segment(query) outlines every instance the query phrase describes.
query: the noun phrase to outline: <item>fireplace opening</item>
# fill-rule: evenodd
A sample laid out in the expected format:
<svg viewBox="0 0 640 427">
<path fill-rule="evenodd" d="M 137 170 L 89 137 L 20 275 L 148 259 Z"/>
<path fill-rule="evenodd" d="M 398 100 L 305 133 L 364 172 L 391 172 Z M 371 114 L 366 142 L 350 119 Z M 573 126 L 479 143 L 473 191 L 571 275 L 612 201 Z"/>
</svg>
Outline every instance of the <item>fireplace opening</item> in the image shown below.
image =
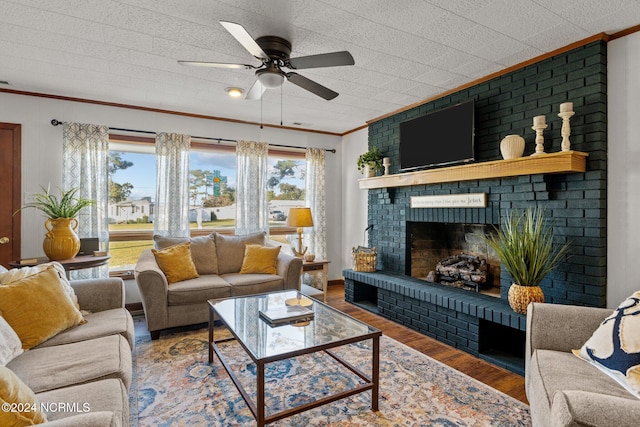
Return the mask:
<svg viewBox="0 0 640 427">
<path fill-rule="evenodd" d="M 408 249 L 409 253 L 407 267 L 407 275 L 430 282 L 438 283 L 488 295 L 500 297 L 500 261 L 496 254 L 483 240 L 483 236 L 495 233 L 495 228 L 491 225 L 479 224 L 446 223 L 424 222 L 407 222 Z"/>
</svg>

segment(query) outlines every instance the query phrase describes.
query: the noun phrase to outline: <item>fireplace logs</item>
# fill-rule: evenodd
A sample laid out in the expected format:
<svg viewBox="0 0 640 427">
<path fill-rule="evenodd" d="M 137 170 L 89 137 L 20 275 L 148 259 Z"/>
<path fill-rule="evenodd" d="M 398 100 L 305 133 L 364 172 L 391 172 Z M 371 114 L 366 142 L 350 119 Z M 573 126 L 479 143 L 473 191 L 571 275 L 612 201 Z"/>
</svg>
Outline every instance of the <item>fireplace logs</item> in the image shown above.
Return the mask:
<svg viewBox="0 0 640 427">
<path fill-rule="evenodd" d="M 492 285 L 488 280 L 488 265 L 486 259 L 480 256 L 470 254 L 462 253 L 450 256 L 440 261 L 436 266 L 436 270 L 429 273 L 427 280 L 466 289 L 471 289 L 477 292 L 481 289 L 485 289 Z"/>
</svg>

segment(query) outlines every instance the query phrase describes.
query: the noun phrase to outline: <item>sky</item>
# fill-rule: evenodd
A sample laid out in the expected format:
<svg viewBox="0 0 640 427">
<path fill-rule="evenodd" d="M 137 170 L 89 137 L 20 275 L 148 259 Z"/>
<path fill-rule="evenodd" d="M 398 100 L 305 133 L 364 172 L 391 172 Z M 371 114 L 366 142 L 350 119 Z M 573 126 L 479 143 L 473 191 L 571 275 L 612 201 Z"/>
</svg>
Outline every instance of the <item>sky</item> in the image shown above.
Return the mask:
<svg viewBox="0 0 640 427">
<path fill-rule="evenodd" d="M 155 183 L 155 154 L 122 152 L 122 160 L 132 161 L 133 166 L 123 170 L 118 170 L 113 176 L 114 182 L 122 184 L 129 181 L 134 187 L 130 195 L 130 199 L 138 199 L 144 197 L 150 197 L 154 201 L 156 188 Z M 192 151 L 190 158 L 190 169 L 213 170 L 219 170 L 222 177 L 227 175 L 227 185 L 236 188 L 236 153 L 204 152 Z M 287 178 L 282 181 L 300 187 L 304 187 L 304 180 L 299 178 L 298 172 L 294 178 Z M 270 171 L 278 159 L 269 158 L 268 165 Z M 299 163 L 304 166 L 304 161 L 300 159 Z"/>
</svg>

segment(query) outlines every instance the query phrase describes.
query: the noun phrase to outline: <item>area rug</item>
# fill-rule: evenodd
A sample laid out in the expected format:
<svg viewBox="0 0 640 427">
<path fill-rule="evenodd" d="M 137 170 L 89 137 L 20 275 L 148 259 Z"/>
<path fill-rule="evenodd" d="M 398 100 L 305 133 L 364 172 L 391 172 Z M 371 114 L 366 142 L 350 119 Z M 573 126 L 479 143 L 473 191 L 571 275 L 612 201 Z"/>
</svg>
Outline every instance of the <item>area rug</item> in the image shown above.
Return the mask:
<svg viewBox="0 0 640 427">
<path fill-rule="evenodd" d="M 380 387 L 379 412 L 370 411 L 370 392 L 366 392 L 275 422 L 269 426 L 338 426 L 343 427 L 366 426 L 529 426 L 531 422 L 527 405 L 383 335 L 380 342 Z M 148 336 L 138 337 L 134 354 L 134 376 L 131 388 L 131 426 L 251 426 L 257 423 L 226 372 L 217 359 L 210 365 L 207 360 L 207 328 L 160 336 L 160 340 L 152 341 Z M 269 414 L 358 384 L 361 380 L 325 354 L 319 353 L 267 365 L 265 391 Z M 255 399 L 255 366 L 238 343 L 230 342 L 222 345 L 223 353 L 249 393 Z M 370 372 L 370 341 L 338 348 L 336 352 L 366 373 Z"/>
</svg>

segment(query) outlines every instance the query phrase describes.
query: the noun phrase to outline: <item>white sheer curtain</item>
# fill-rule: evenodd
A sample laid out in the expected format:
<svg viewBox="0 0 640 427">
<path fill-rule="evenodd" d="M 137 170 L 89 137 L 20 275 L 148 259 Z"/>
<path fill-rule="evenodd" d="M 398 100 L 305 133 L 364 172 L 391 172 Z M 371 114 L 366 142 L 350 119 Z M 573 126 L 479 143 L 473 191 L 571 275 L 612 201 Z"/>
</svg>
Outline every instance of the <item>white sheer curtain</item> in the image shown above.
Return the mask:
<svg viewBox="0 0 640 427">
<path fill-rule="evenodd" d="M 326 223 L 325 200 L 325 150 L 318 148 L 307 148 L 306 153 L 306 168 L 305 193 L 306 205 L 311 209 L 314 226 L 310 227 L 304 229 L 306 242 L 310 252 L 315 254 L 317 258 L 326 258 Z"/>
<path fill-rule="evenodd" d="M 236 234 L 246 234 L 259 231 L 269 232 L 267 188 L 267 174 L 268 144 L 263 142 L 247 141 L 238 141 L 236 149 L 237 159 L 236 219 Z"/>
<path fill-rule="evenodd" d="M 78 227 L 76 231 L 80 238 L 98 237 L 100 244 L 100 249 L 107 251 L 109 238 L 107 217 L 108 211 L 108 184 L 107 180 L 108 172 L 108 126 L 74 123 L 64 123 L 63 128 L 63 187 L 66 191 L 71 188 L 79 188 L 77 196 L 89 199 L 95 200 L 96 204 L 83 209 L 78 216 Z M 76 279 L 102 277 L 108 277 L 108 266 L 72 271 L 71 278 Z"/>
<path fill-rule="evenodd" d="M 189 237 L 190 233 L 189 226 L 189 166 L 190 136 L 172 133 L 159 133 L 156 137 L 156 183 L 157 187 L 156 194 L 156 211 L 154 217 L 154 234 L 176 237 Z"/>
</svg>

